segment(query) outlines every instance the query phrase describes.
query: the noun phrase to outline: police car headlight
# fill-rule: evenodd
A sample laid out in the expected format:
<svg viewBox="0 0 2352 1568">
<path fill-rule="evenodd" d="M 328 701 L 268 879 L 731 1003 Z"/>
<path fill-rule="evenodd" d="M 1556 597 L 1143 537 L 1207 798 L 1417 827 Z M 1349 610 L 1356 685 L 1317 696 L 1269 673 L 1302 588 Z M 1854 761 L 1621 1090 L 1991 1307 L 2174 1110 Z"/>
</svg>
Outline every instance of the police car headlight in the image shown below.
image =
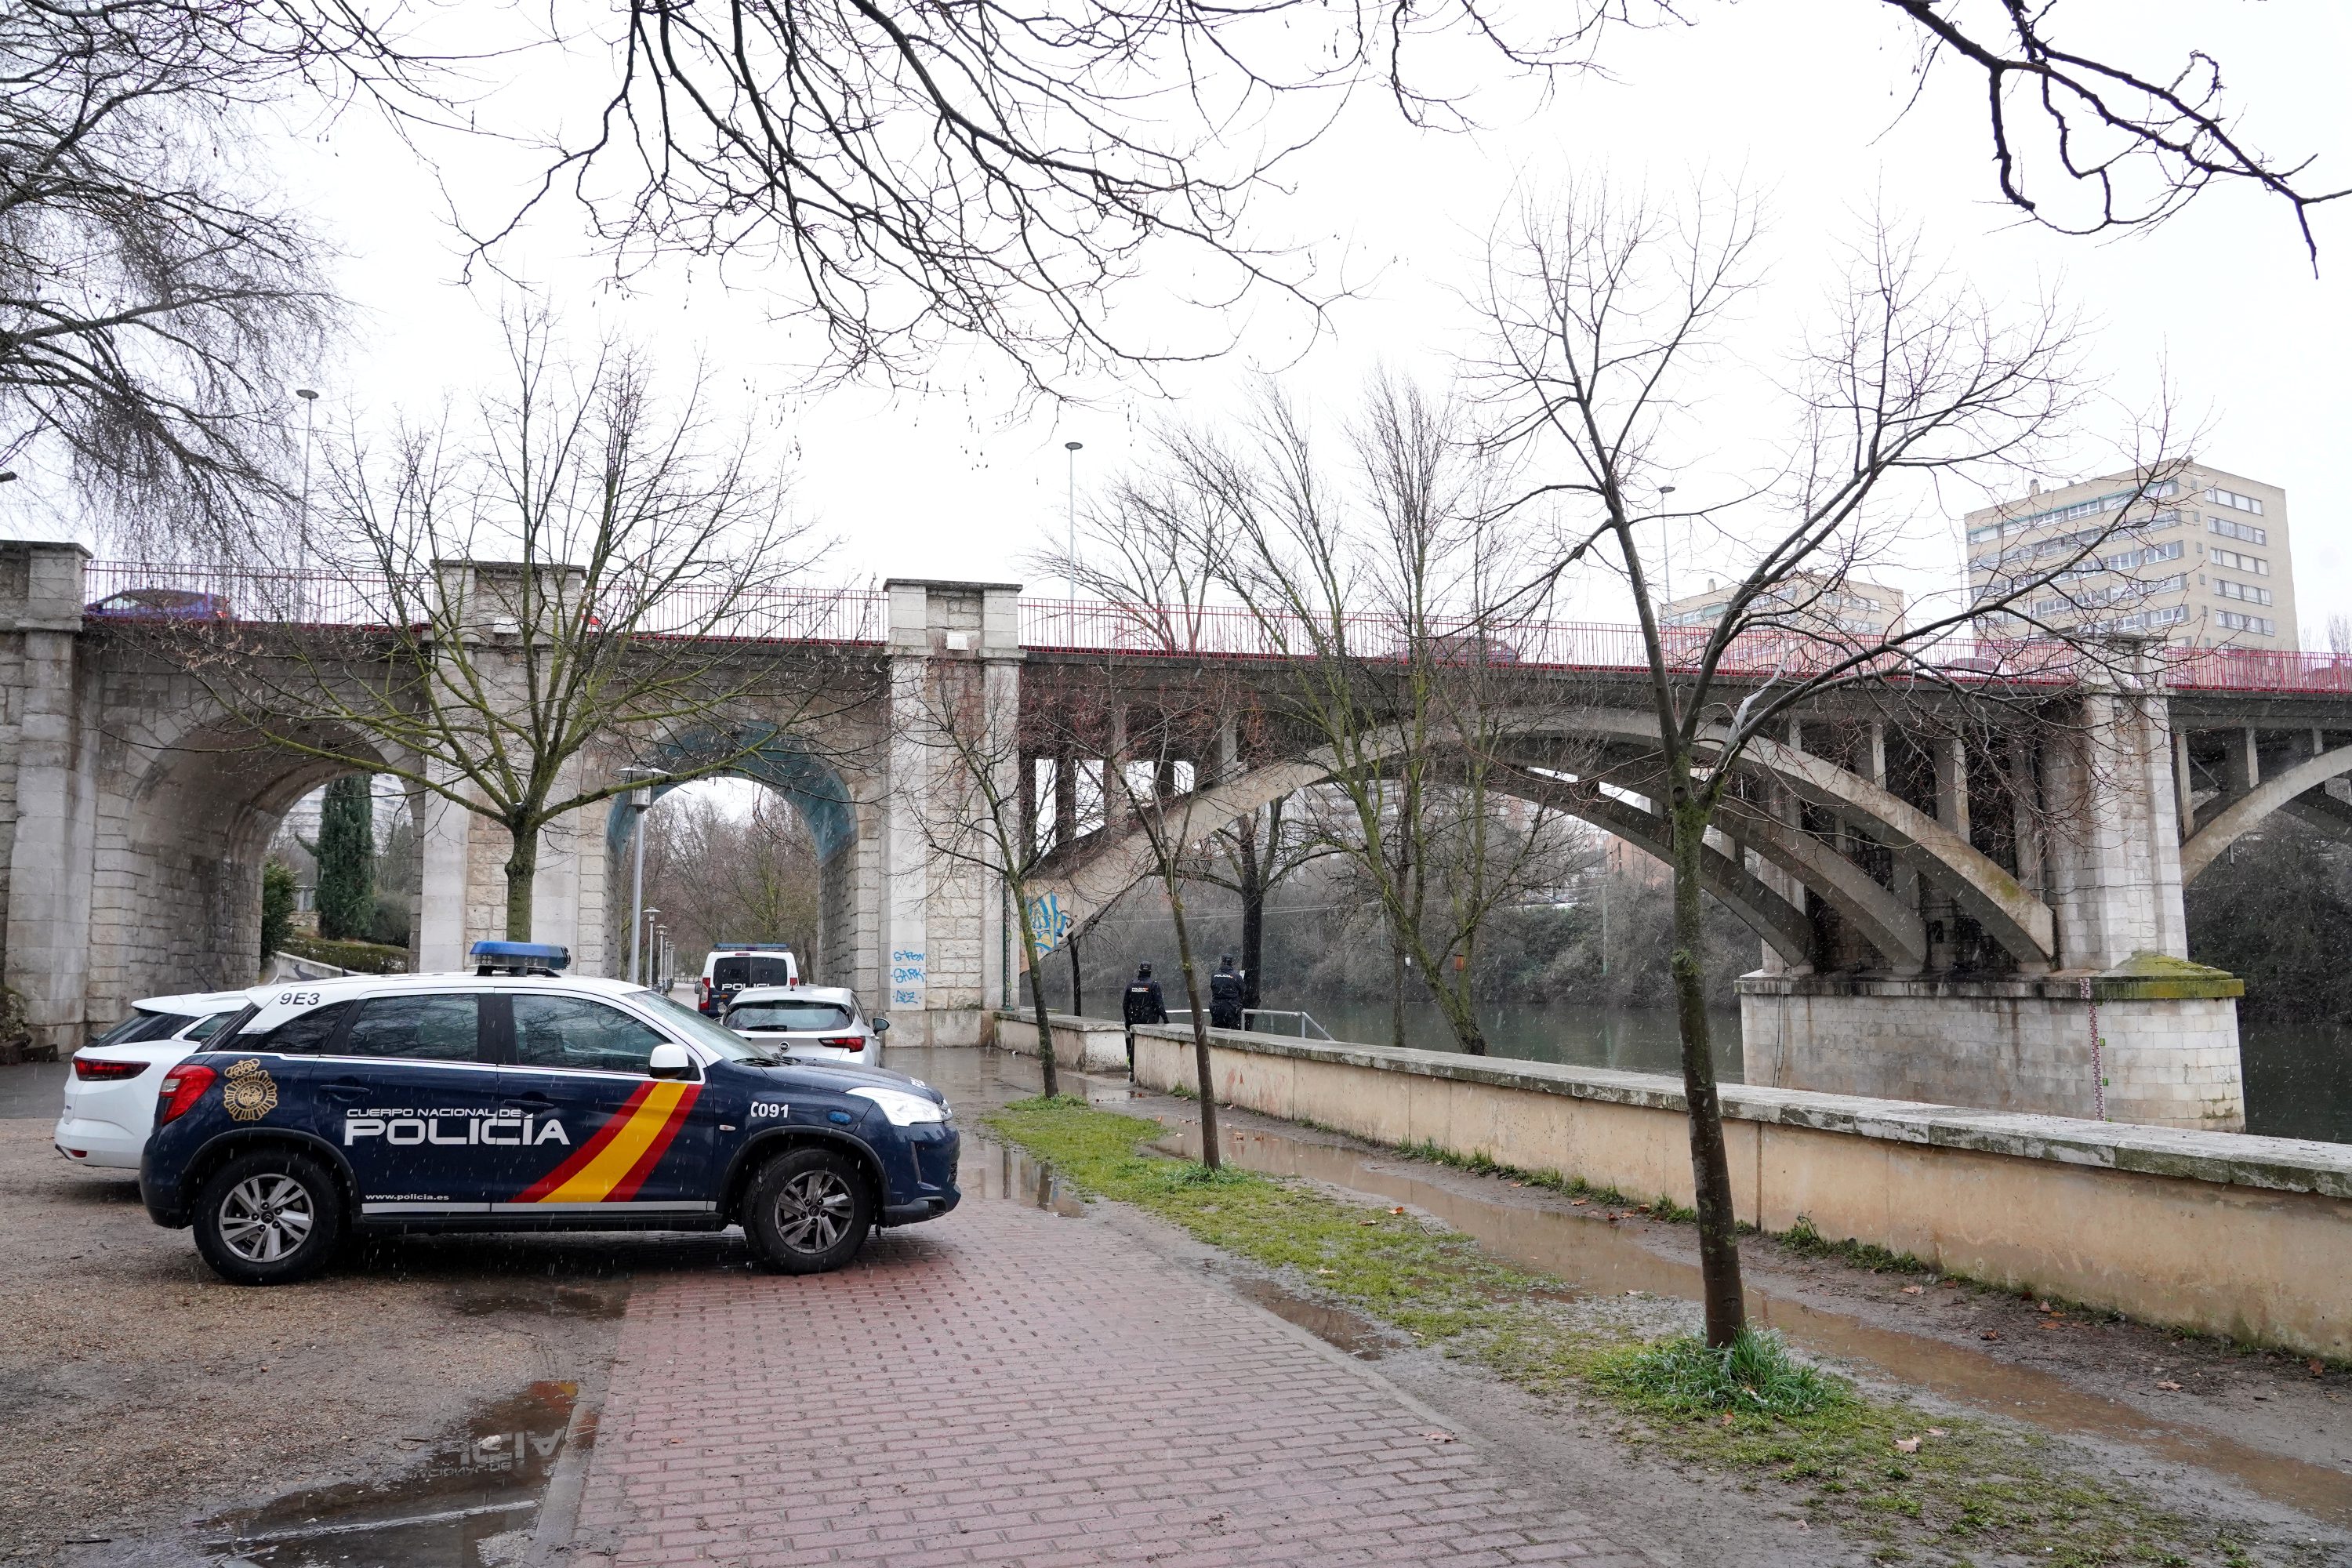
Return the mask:
<svg viewBox="0 0 2352 1568">
<path fill-rule="evenodd" d="M 923 1097 L 888 1088 L 857 1088 L 848 1092 L 874 1101 L 892 1124 L 898 1126 L 941 1122 L 950 1119 L 947 1107 Z"/>
</svg>

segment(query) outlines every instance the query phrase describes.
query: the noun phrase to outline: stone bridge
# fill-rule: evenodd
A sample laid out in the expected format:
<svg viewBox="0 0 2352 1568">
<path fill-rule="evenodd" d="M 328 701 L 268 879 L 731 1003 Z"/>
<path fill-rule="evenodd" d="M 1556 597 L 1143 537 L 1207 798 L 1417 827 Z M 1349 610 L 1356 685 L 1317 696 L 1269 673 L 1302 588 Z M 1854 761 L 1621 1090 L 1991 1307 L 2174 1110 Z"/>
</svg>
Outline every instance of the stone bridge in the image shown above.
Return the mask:
<svg viewBox="0 0 2352 1568">
<path fill-rule="evenodd" d="M 2274 811 L 2352 837 L 2352 670 L 2324 658 L 2201 652 L 2145 682 L 2045 689 L 1995 718 L 1934 689 L 1891 703 L 1859 690 L 1825 700 L 1748 754 L 1705 866 L 1708 889 L 1757 931 L 1765 962 L 1739 983 L 1749 1082 L 2219 1128 L 2242 1124 L 2233 978 L 2188 963 L 2180 889 Z M 1012 584 L 889 582 L 858 635 L 842 639 L 824 719 L 787 730 L 740 771 L 791 798 L 810 826 L 824 865 L 821 933 L 811 974 L 857 988 L 910 1041 L 977 1042 L 992 1010 L 1018 993 L 1019 949 L 1003 882 L 981 855 L 946 852 L 938 818 L 955 771 L 931 731 L 943 701 L 989 716 L 1003 771 L 1055 840 L 1042 890 L 1076 932 L 1150 868 L 1148 846 L 1123 812 L 1077 809 L 1080 793 L 1136 764 L 1125 694 L 1219 666 L 1264 698 L 1286 667 L 1231 626 L 1171 647 L 1103 607 L 1022 603 Z M 0 893 L 6 900 L 5 971 L 41 1045 L 68 1049 L 140 995 L 247 984 L 257 961 L 259 866 L 283 812 L 338 769 L 256 744 L 224 723 L 197 684 L 82 611 L 135 572 L 92 565 L 74 545 L 0 545 Z M 1649 718 L 1621 633 L 1550 627 L 1524 648 L 1492 786 L 1588 821 L 1655 854 L 1664 850 Z M 1333 765 L 1294 737 L 1224 721 L 1158 746 L 1147 783 L 1191 837 L 1328 777 Z M 570 944 L 583 972 L 609 973 L 626 962 L 625 857 L 635 816 L 614 805 L 551 831 L 535 889 L 535 938 Z M 421 790 L 411 795 L 423 853 L 412 942 L 422 969 L 457 968 L 469 942 L 499 932 L 504 834 Z M 616 752 L 585 765 L 615 770 L 639 759 Z"/>
</svg>

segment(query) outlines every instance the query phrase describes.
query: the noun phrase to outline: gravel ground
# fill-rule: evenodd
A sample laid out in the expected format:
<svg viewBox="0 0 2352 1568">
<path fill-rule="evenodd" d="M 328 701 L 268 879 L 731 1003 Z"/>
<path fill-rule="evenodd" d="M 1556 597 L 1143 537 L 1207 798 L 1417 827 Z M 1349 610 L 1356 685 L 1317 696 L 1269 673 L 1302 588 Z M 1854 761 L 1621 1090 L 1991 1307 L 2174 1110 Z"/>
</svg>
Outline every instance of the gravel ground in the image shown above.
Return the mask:
<svg viewBox="0 0 2352 1568">
<path fill-rule="evenodd" d="M 630 1273 L 648 1267 L 708 1266 L 730 1250 L 726 1238 L 529 1238 L 405 1240 L 373 1246 L 320 1279 L 288 1289 L 243 1289 L 220 1283 L 199 1261 L 188 1234 L 152 1225 L 130 1180 L 68 1165 L 51 1149 L 46 1118 L 0 1119 L 0 1556 L 47 1561 L 69 1542 L 174 1535 L 194 1521 L 314 1485 L 396 1476 L 471 1413 L 546 1380 L 591 1381 L 607 1363 Z"/>
</svg>

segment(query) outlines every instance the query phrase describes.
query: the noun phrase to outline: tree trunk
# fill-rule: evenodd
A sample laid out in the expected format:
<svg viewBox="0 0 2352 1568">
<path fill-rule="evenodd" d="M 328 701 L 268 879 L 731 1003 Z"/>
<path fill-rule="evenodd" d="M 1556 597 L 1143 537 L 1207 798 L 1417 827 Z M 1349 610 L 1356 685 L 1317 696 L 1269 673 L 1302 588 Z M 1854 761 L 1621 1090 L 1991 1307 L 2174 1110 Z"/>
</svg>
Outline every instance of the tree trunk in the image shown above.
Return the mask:
<svg viewBox="0 0 2352 1568">
<path fill-rule="evenodd" d="M 1745 1322 L 1744 1297 L 1734 1210 L 1700 960 L 1703 943 L 1700 867 L 1708 812 L 1685 796 L 1673 804 L 1674 940 L 1670 963 L 1676 1002 L 1697 1218 L 1706 1342 L 1717 1349 L 1729 1346 Z"/>
<path fill-rule="evenodd" d="M 507 883 L 505 933 L 507 941 L 528 942 L 532 941 L 533 886 L 539 850 L 539 830 L 509 826 L 513 847 L 505 867 Z"/>
<path fill-rule="evenodd" d="M 1184 980 L 1195 1050 L 1196 1085 L 1201 1110 L 1202 1163 L 1212 1171 L 1221 1164 L 1206 1014 L 1202 1004 L 1182 900 L 1172 879 L 1166 883 L 1179 952 L 1180 968 Z"/>
<path fill-rule="evenodd" d="M 1070 1013 L 1074 1016 L 1083 1016 L 1083 1002 L 1081 963 L 1078 940 L 1074 933 L 1067 942 L 1069 966 L 1071 998 Z"/>
<path fill-rule="evenodd" d="M 1392 930 L 1391 943 L 1391 1045 L 1402 1049 L 1405 1045 L 1405 1021 L 1404 1017 L 1405 973 L 1408 961 L 1402 934 Z"/>
<path fill-rule="evenodd" d="M 1029 905 L 1024 886 L 1009 882 L 1021 923 L 1022 941 L 1027 960 L 1034 1025 L 1037 1035 L 1043 1095 L 1051 1099 L 1058 1094 L 1057 1065 L 1042 971 L 1044 954 L 1039 952 L 1028 918 Z"/>
<path fill-rule="evenodd" d="M 1241 950 L 1243 966 L 1244 1024 L 1248 1023 L 1247 1014 L 1262 1006 L 1260 971 L 1263 961 L 1266 890 L 1263 878 L 1254 863 L 1242 881 Z"/>
</svg>

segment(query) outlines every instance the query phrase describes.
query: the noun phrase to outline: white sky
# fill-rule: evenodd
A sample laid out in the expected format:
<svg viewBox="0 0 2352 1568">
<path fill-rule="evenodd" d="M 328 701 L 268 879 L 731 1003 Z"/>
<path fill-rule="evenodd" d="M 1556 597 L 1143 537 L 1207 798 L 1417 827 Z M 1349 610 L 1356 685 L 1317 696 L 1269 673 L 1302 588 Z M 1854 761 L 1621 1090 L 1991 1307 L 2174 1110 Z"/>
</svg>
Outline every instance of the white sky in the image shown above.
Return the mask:
<svg viewBox="0 0 2352 1568">
<path fill-rule="evenodd" d="M 1696 0 L 1696 26 L 1620 39 L 1609 57 L 1616 79 L 1575 81 L 1538 113 L 1495 100 L 1507 122 L 1474 138 L 1409 132 L 1370 100 L 1292 172 L 1297 194 L 1259 209 L 1260 234 L 1318 243 L 1330 272 L 1368 282 L 1363 296 L 1335 308 L 1331 333 L 1285 374 L 1295 393 L 1339 411 L 1373 364 L 1438 377 L 1469 324 L 1452 290 L 1467 283 L 1479 237 L 1513 188 L 1570 169 L 1676 186 L 1698 167 L 1744 176 L 1769 195 L 1774 284 L 1748 321 L 1759 349 L 1782 340 L 1820 283 L 1828 241 L 1874 194 L 1915 219 L 1987 293 L 2022 298 L 2056 285 L 2098 318 L 2097 368 L 2120 408 L 2145 405 L 2167 365 L 2190 415 L 2210 424 L 2200 458 L 2288 490 L 2300 609 L 2307 643 L 2331 611 L 2352 609 L 2352 502 L 2341 479 L 2342 367 L 2352 355 L 2352 211 L 2323 221 L 2323 271 L 2315 279 L 2282 205 L 2234 189 L 2211 194 L 2158 232 L 2103 244 L 2021 228 L 1992 196 L 1978 80 L 1955 74 L 1897 126 L 1911 37 L 1867 0 L 1796 0 L 1735 6 Z M 1268 305 L 1254 315 L 1242 354 L 1181 376 L 1173 403 L 1116 388 L 1097 406 L 1015 414 L 1005 384 L 950 363 L 929 396 L 853 390 L 788 400 L 799 505 L 841 540 L 824 576 L 1019 577 L 1018 559 L 1062 524 L 1066 439 L 1078 439 L 1081 490 L 1136 455 L 1140 430 L 1170 413 L 1195 418 L 1227 405 L 1258 369 L 1297 360 L 1301 323 Z M 466 288 L 435 184 L 413 156 L 358 116 L 284 155 L 289 175 L 348 254 L 339 280 L 366 312 L 346 362 L 319 371 L 326 408 L 423 409 L 496 372 L 496 284 Z M 2130 26 L 2134 61 L 2163 68 L 2193 41 L 2216 55 L 2258 144 L 2315 154 L 2337 183 L 2352 183 L 2352 118 L 2343 111 L 2343 68 L 2352 60 L 2352 9 L 2326 0 L 2189 4 L 2179 0 L 2070 0 L 2078 28 Z M 582 332 L 606 317 L 685 359 L 699 349 L 735 386 L 785 392 L 790 333 L 770 326 L 757 281 L 669 269 L 643 281 L 631 300 L 597 289 L 570 208 L 556 206 L 507 258 L 516 271 L 551 284 Z M 443 171 L 459 199 L 482 216 L 511 201 L 521 165 L 486 156 Z M 1763 411 L 1738 401 L 1721 410 L 1727 443 Z M 2078 472 L 2100 472 L 2112 454 L 2086 445 Z M 1601 619 L 1624 614 L 1599 593 L 1583 608 Z M 1944 578 L 1948 587 L 1953 550 L 1922 556 Z"/>
</svg>

